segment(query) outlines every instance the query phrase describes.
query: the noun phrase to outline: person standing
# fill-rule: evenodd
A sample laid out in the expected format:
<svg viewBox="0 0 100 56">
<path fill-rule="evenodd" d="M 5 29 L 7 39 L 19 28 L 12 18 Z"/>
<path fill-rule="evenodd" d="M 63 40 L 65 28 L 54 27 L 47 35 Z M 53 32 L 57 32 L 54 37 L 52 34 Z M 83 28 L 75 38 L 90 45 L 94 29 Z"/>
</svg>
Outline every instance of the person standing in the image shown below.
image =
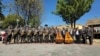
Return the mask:
<svg viewBox="0 0 100 56">
<path fill-rule="evenodd" d="M 7 37 L 5 41 L 5 44 L 9 43 L 10 45 L 12 36 L 12 31 L 13 31 L 11 26 L 7 26 L 9 27 L 6 29 L 7 35 Z"/>
<path fill-rule="evenodd" d="M 61 32 L 63 38 L 65 39 L 65 37 L 66 29 L 64 27 Z"/>
<path fill-rule="evenodd" d="M 37 30 L 39 30 L 38 34 L 39 42 L 42 43 L 43 41 L 43 28 L 41 27 Z"/>
<path fill-rule="evenodd" d="M 89 40 L 89 44 L 92 45 L 93 43 L 93 29 L 90 27 L 88 27 L 88 30 L 87 35 Z"/>
<path fill-rule="evenodd" d="M 75 29 L 75 31 L 76 43 L 80 44 L 81 42 L 81 40 L 80 31 L 78 27 Z"/>
<path fill-rule="evenodd" d="M 53 27 L 52 27 L 49 32 L 50 40 L 51 43 L 53 43 L 55 38 L 55 31 Z"/>
<path fill-rule="evenodd" d="M 39 31 L 36 27 L 34 30 L 34 42 L 37 43 L 39 42 L 38 37 L 38 33 Z"/>
<path fill-rule="evenodd" d="M 81 41 L 85 44 L 87 44 L 87 38 L 86 40 L 87 36 L 87 30 L 85 26 L 83 26 L 82 31 L 82 37 L 83 41 Z"/>
<path fill-rule="evenodd" d="M 48 43 L 49 41 L 49 28 L 47 24 L 46 23 L 43 31 L 44 37 L 43 35 L 44 39 L 44 42 Z"/>
<path fill-rule="evenodd" d="M 70 28 L 69 31 L 68 31 L 73 39 L 74 41 L 75 39 L 75 29 L 74 28 Z"/>
</svg>

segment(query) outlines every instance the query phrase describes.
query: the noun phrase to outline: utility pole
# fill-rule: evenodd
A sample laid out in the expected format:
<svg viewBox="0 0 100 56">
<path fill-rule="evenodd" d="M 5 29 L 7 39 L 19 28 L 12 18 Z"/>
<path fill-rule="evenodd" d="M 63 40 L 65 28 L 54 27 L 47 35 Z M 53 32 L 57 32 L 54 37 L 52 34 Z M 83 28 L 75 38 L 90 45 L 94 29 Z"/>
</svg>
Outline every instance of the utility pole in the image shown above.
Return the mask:
<svg viewBox="0 0 100 56">
<path fill-rule="evenodd" d="M 1 0 L 0 1 L 0 26 L 1 28 L 2 20 L 1 22 L 2 18 L 2 5 Z"/>
<path fill-rule="evenodd" d="M 0 1 L 0 15 L 2 12 L 2 5 L 1 0 Z"/>
<path fill-rule="evenodd" d="M 2 16 L 1 18 L 2 12 L 2 5 L 1 0 L 0 1 L 0 20 L 2 20 Z"/>
<path fill-rule="evenodd" d="M 3 3 L 2 5 L 2 0 L 0 0 L 0 22 L 3 18 L 4 20 L 4 15 L 2 13 Z"/>
</svg>

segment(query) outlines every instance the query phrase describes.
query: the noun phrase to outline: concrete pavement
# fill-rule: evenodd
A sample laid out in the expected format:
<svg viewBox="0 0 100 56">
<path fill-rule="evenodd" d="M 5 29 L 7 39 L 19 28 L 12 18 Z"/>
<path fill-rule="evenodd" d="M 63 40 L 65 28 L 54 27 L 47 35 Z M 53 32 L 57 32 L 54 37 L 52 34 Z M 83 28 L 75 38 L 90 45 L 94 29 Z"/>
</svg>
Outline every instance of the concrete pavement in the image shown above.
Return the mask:
<svg viewBox="0 0 100 56">
<path fill-rule="evenodd" d="M 12 44 L 8 45 L 2 44 L 0 41 L 0 56 L 100 56 L 100 40 L 98 39 L 94 39 L 94 44 L 92 45 L 84 44 L 86 45 L 82 44 L 62 44 L 48 43 L 34 43 L 26 44 L 28 43 L 22 44 Z"/>
<path fill-rule="evenodd" d="M 100 46 L 95 44 L 94 45 L 90 45 L 86 44 L 87 45 L 81 44 L 58 44 L 52 43 L 54 44 L 50 43 L 43 43 L 39 44 L 41 43 L 35 43 L 37 44 L 33 43 L 32 43 L 30 44 L 17 44 L 3 45 L 5 44 L 0 45 L 0 56 L 100 56 L 100 49 L 99 51 L 100 47 Z"/>
</svg>

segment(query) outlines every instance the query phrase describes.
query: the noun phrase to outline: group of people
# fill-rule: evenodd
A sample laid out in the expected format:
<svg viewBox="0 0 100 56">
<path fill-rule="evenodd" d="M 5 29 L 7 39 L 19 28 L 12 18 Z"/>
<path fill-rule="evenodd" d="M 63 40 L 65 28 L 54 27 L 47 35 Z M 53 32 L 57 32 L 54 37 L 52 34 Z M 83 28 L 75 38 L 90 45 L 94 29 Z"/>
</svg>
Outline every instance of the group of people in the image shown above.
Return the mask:
<svg viewBox="0 0 100 56">
<path fill-rule="evenodd" d="M 84 25 L 82 29 L 79 29 L 78 27 L 74 29 L 72 29 L 69 31 L 74 40 L 76 40 L 76 43 L 80 43 L 87 44 L 87 40 L 89 40 L 89 44 L 92 45 L 93 43 L 93 35 L 94 29 L 91 27 L 86 27 Z"/>
<path fill-rule="evenodd" d="M 59 30 L 64 40 L 65 38 L 66 31 L 67 33 L 68 31 L 74 41 L 73 42 L 81 44 L 80 43 L 88 44 L 87 43 L 87 39 L 89 39 L 89 44 L 92 45 L 93 43 L 93 29 L 90 27 L 86 27 L 82 26 L 84 27 L 80 30 L 79 28 L 78 30 L 78 27 L 74 29 L 75 28 L 66 29 L 68 28 L 63 28 L 62 30 L 57 28 L 58 27 L 50 27 L 47 26 L 43 27 L 38 27 L 34 28 L 28 27 L 17 27 L 13 28 L 9 27 L 4 31 L 6 31 L 6 35 L 3 36 L 6 36 L 2 39 L 3 43 L 7 43 L 5 44 L 10 43 L 13 41 L 13 43 L 24 43 L 28 42 L 29 44 L 29 42 L 40 43 L 54 43 L 57 35 L 58 30 Z"/>
</svg>

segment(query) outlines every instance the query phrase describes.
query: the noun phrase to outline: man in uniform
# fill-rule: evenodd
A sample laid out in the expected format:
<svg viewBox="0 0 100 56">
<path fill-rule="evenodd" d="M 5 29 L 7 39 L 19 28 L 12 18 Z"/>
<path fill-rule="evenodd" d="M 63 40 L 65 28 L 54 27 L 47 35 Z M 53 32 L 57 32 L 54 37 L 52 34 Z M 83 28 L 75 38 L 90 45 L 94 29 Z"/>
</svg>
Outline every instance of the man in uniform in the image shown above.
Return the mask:
<svg viewBox="0 0 100 56">
<path fill-rule="evenodd" d="M 76 43 L 80 44 L 81 42 L 81 32 L 78 27 L 75 29 L 75 31 Z"/>
<path fill-rule="evenodd" d="M 34 33 L 34 37 L 35 43 L 39 42 L 38 34 L 38 30 L 39 29 L 35 28 Z"/>
<path fill-rule="evenodd" d="M 50 37 L 50 42 L 53 43 L 56 36 L 55 35 L 55 29 L 52 27 L 50 30 L 50 35 L 49 33 Z"/>
<path fill-rule="evenodd" d="M 21 33 L 20 31 L 21 37 L 21 43 L 24 42 L 25 42 L 26 35 L 25 32 L 26 29 L 23 27 L 20 29 Z"/>
<path fill-rule="evenodd" d="M 48 32 L 49 34 L 49 29 L 48 28 L 44 28 L 43 32 L 44 38 L 44 42 L 48 43 L 49 41 L 49 36 Z"/>
<path fill-rule="evenodd" d="M 45 42 L 48 43 L 49 41 L 49 29 L 50 29 L 46 23 L 44 28 L 45 28 L 44 32 L 45 30 Z"/>
<path fill-rule="evenodd" d="M 18 44 L 18 38 L 19 40 L 18 36 L 19 34 L 19 30 L 17 26 L 14 28 L 13 36 L 14 40 L 14 44 L 15 43 L 17 42 Z"/>
<path fill-rule="evenodd" d="M 38 30 L 39 30 L 38 34 L 39 33 L 38 35 L 40 44 L 41 43 L 43 42 L 43 28 L 41 26 Z"/>
<path fill-rule="evenodd" d="M 93 43 L 93 29 L 90 27 L 88 27 L 88 30 L 87 35 L 89 40 L 89 44 L 92 45 Z"/>
<path fill-rule="evenodd" d="M 64 27 L 61 31 L 61 33 L 64 39 L 65 39 L 66 29 Z"/>
<path fill-rule="evenodd" d="M 75 29 L 71 27 L 69 30 L 69 32 L 74 41 L 75 41 Z"/>
<path fill-rule="evenodd" d="M 87 38 L 86 40 L 87 36 L 87 30 L 85 26 L 83 26 L 82 31 L 82 35 L 83 43 L 86 44 L 87 44 Z"/>
<path fill-rule="evenodd" d="M 28 39 L 27 37 L 28 41 L 28 42 L 32 42 L 32 32 L 31 28 L 28 28 L 27 35 Z"/>
<path fill-rule="evenodd" d="M 5 42 L 7 45 L 7 42 L 11 43 L 12 34 L 12 30 L 11 26 L 9 26 L 6 31 L 7 33 L 7 38 Z"/>
</svg>

